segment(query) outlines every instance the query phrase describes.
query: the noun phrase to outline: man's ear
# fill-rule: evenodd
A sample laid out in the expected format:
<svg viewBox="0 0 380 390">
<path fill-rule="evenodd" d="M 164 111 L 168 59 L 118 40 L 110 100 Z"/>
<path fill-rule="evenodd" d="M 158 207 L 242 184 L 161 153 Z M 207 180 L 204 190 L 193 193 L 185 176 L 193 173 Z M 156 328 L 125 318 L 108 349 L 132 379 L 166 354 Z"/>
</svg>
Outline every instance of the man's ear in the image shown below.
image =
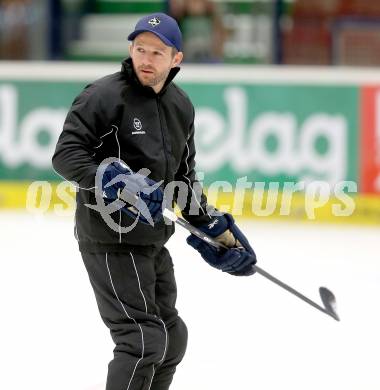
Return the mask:
<svg viewBox="0 0 380 390">
<path fill-rule="evenodd" d="M 129 55 L 132 56 L 133 41 L 132 41 L 129 46 L 128 48 L 129 52 Z"/>
<path fill-rule="evenodd" d="M 183 52 L 177 52 L 174 57 L 174 60 L 173 67 L 179 66 L 178 65 L 182 62 L 183 58 Z"/>
</svg>

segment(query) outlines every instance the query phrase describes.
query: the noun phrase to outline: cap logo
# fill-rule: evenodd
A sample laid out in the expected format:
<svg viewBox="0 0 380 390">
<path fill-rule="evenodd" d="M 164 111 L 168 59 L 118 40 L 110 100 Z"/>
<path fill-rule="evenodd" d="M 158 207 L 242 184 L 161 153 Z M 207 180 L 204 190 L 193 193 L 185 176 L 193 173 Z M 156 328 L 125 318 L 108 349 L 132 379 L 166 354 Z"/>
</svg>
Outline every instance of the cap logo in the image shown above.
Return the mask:
<svg viewBox="0 0 380 390">
<path fill-rule="evenodd" d="M 153 27 L 155 27 L 161 23 L 161 21 L 156 17 L 153 18 L 148 21 L 148 23 Z"/>
</svg>

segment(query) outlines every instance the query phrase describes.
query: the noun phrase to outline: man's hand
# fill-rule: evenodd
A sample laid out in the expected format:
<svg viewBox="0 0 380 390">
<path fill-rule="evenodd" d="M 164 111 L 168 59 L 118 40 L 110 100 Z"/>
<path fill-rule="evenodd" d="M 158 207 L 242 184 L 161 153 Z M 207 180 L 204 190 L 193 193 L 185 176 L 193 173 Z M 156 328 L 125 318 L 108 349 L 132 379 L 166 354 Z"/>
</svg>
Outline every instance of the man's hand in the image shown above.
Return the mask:
<svg viewBox="0 0 380 390">
<path fill-rule="evenodd" d="M 202 231 L 208 235 L 229 248 L 230 249 L 217 249 L 194 235 L 190 235 L 187 239 L 187 243 L 199 252 L 204 260 L 209 264 L 214 267 L 235 276 L 245 276 L 252 275 L 255 271 L 253 266 L 257 261 L 255 253 L 244 235 L 236 225 L 233 218 L 230 214 L 224 214 L 219 216 L 215 216 L 208 224 L 197 227 Z"/>
<path fill-rule="evenodd" d="M 117 199 L 121 199 L 120 196 L 124 189 L 132 196 L 136 198 L 136 206 L 127 205 L 120 210 L 135 218 L 138 217 L 141 222 L 153 224 L 162 218 L 162 212 L 163 192 L 159 186 L 162 183 L 157 183 L 141 173 L 135 173 L 125 164 L 114 161 L 105 168 L 102 180 L 102 194 L 105 201 L 111 202 Z"/>
</svg>

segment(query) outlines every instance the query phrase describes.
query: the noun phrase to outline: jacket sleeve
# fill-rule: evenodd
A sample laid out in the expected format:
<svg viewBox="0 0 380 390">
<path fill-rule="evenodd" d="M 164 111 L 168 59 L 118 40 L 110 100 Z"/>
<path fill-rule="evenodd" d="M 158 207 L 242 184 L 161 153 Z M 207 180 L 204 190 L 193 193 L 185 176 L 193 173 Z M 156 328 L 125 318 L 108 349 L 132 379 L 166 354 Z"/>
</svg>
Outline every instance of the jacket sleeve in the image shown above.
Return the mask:
<svg viewBox="0 0 380 390">
<path fill-rule="evenodd" d="M 207 199 L 203 191 L 202 184 L 196 179 L 195 164 L 195 155 L 196 153 L 194 139 L 194 122 L 192 122 L 188 138 L 185 147 L 180 166 L 176 174 L 175 180 L 186 184 L 188 189 L 186 202 L 177 200 L 177 204 L 180 208 L 183 216 L 188 222 L 195 226 L 199 226 L 203 224 L 207 223 L 211 220 L 210 216 L 214 208 L 207 203 Z"/>
<path fill-rule="evenodd" d="M 87 189 L 94 191 L 95 185 L 95 177 L 98 165 L 93 156 L 96 149 L 101 143 L 98 133 L 100 129 L 105 129 L 107 125 L 107 114 L 105 110 L 102 106 L 101 95 L 95 86 L 91 85 L 86 87 L 78 97 L 74 101 L 65 120 L 62 133 L 60 134 L 52 160 L 54 170 L 65 179 L 77 183 L 80 188 Z"/>
</svg>

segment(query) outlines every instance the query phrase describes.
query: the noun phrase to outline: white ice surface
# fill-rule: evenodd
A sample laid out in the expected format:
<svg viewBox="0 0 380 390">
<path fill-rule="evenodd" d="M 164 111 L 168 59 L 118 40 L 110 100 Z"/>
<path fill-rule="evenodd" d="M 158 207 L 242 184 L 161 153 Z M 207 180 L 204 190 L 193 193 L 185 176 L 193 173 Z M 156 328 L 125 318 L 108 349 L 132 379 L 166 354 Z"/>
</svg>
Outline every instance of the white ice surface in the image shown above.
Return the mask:
<svg viewBox="0 0 380 390">
<path fill-rule="evenodd" d="M 336 294 L 341 323 L 337 322 L 291 295 L 259 275 L 247 278 L 232 277 L 210 268 L 185 242 L 186 233 L 179 227 L 168 245 L 174 259 L 178 289 L 178 308 L 189 329 L 189 343 L 185 359 L 178 368 L 171 390 L 380 390 L 380 228 L 258 222 L 244 222 L 242 226 L 257 252 L 260 266 L 319 303 L 318 286 L 326 285 Z M 107 365 L 112 356 L 113 345 L 108 332 L 100 319 L 91 287 L 73 236 L 73 219 L 49 215 L 38 218 L 29 215 L 3 212 L 0 216 L 0 255 L 1 261 L 0 284 L 1 315 L 0 348 L 1 359 L 0 390 L 104 390 Z"/>
</svg>

